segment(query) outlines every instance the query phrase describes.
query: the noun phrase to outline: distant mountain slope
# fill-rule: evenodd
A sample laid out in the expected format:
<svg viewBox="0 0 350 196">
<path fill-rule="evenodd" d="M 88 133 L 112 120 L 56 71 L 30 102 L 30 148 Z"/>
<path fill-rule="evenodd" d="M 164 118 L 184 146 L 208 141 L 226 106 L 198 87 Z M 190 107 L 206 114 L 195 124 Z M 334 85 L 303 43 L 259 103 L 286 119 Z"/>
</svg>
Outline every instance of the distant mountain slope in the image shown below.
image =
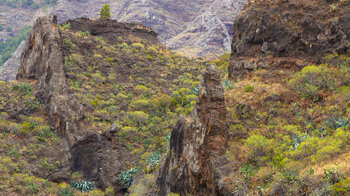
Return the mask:
<svg viewBox="0 0 350 196">
<path fill-rule="evenodd" d="M 160 41 L 170 46 L 171 48 L 188 53 L 188 48 L 192 48 L 191 55 L 197 55 L 202 56 L 206 54 L 219 53 L 230 50 L 229 43 L 235 16 L 242 8 L 246 0 L 194 0 L 190 1 L 184 0 L 174 1 L 166 0 L 162 1 L 158 0 L 121 0 L 117 1 L 107 0 L 79 0 L 75 1 L 69 0 L 58 0 L 56 7 L 45 7 L 41 9 L 34 9 L 31 7 L 19 7 L 15 8 L 4 5 L 0 6 L 1 14 L 0 23 L 5 27 L 10 26 L 14 29 L 8 33 L 5 28 L 0 33 L 0 41 L 4 41 L 10 37 L 15 36 L 18 30 L 25 24 L 30 23 L 39 16 L 51 14 L 57 14 L 60 21 L 81 17 L 92 17 L 97 18 L 100 10 L 103 4 L 108 3 L 111 8 L 112 18 L 122 21 L 129 22 L 136 22 L 150 27 L 158 33 Z"/>
</svg>

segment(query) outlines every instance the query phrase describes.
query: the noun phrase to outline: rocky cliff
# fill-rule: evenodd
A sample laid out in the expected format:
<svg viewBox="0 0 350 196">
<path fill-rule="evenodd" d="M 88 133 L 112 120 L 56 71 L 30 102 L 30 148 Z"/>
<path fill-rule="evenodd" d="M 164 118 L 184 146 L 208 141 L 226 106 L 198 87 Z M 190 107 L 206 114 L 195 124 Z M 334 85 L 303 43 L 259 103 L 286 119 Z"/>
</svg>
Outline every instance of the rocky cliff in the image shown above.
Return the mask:
<svg viewBox="0 0 350 196">
<path fill-rule="evenodd" d="M 166 195 L 172 192 L 182 195 L 224 195 L 228 193 L 223 179 L 227 174 L 227 161 L 224 155 L 226 151 L 227 140 L 226 123 L 226 109 L 223 89 L 220 80 L 220 72 L 211 64 L 203 75 L 199 92 L 197 104 L 190 116 L 180 119 L 172 131 L 170 145 L 170 153 L 161 167 L 159 171 L 159 175 L 157 181 L 158 190 L 157 195 Z"/>
<path fill-rule="evenodd" d="M 241 75 L 247 71 L 260 67 L 265 68 L 270 65 L 281 66 L 303 66 L 308 64 L 304 62 L 315 63 L 320 62 L 321 57 L 328 53 L 343 53 L 347 51 L 349 47 L 350 33 L 349 18 L 350 2 L 346 0 L 342 1 L 289 1 L 251 1 L 246 5 L 244 9 L 235 19 L 232 47 L 231 64 L 229 68 L 229 73 L 232 77 Z M 278 57 L 274 59 L 270 58 L 266 59 L 267 56 Z M 282 56 L 285 59 L 277 59 Z M 292 60 L 298 58 L 298 61 Z"/>
</svg>

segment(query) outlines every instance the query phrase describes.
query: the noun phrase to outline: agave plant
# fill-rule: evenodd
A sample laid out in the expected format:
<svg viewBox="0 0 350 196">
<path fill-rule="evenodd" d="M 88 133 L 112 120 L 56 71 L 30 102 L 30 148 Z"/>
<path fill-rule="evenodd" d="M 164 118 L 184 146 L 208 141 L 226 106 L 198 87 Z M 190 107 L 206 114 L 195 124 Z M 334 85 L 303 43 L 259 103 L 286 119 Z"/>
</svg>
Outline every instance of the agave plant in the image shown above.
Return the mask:
<svg viewBox="0 0 350 196">
<path fill-rule="evenodd" d="M 72 181 L 74 182 L 71 182 L 70 186 L 75 189 L 81 192 L 88 192 L 94 189 L 95 188 L 93 182 L 83 181 L 76 181 L 78 182 Z"/>
<path fill-rule="evenodd" d="M 123 188 L 127 188 L 131 186 L 132 182 L 132 178 L 135 173 L 139 172 L 139 169 L 133 168 L 129 169 L 131 170 L 121 171 L 121 174 L 119 176 L 119 182 L 125 187 Z"/>
<path fill-rule="evenodd" d="M 155 166 L 160 163 L 161 159 L 161 157 L 158 152 L 153 152 L 152 154 L 146 161 L 149 165 L 150 166 L 152 167 Z"/>
</svg>

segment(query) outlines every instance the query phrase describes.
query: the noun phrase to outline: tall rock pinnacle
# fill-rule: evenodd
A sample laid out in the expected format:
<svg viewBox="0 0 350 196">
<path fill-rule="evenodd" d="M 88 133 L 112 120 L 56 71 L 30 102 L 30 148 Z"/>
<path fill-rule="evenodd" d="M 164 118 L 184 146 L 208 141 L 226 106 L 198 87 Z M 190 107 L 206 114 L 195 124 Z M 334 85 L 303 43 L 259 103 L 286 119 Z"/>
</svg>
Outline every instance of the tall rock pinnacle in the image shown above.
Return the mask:
<svg viewBox="0 0 350 196">
<path fill-rule="evenodd" d="M 224 92 L 220 80 L 220 72 L 211 64 L 206 70 L 203 76 L 196 106 L 189 117 L 185 117 L 179 120 L 172 132 L 170 144 L 170 153 L 159 171 L 159 175 L 157 180 L 158 190 L 157 195 L 166 195 L 171 192 L 178 193 L 182 195 L 224 195 L 224 187 L 219 185 L 219 181 L 223 175 L 222 169 L 226 162 L 224 156 L 227 139 L 226 126 L 226 110 L 224 96 Z"/>
</svg>

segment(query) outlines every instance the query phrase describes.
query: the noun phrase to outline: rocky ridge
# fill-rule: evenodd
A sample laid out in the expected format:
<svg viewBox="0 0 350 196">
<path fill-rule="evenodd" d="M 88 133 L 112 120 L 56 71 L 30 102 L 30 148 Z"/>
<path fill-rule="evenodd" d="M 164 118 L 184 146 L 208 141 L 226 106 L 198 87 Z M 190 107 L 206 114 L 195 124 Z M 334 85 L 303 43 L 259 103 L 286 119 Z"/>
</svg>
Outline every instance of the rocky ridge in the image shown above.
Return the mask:
<svg viewBox="0 0 350 196">
<path fill-rule="evenodd" d="M 349 12 L 350 8 L 350 2 L 346 0 L 342 1 L 318 1 L 249 1 L 242 12 L 235 18 L 232 48 L 231 63 L 229 67 L 229 75 L 232 77 L 238 77 L 250 70 L 257 68 L 267 68 L 268 66 L 301 67 L 311 63 L 320 63 L 323 56 L 328 53 L 343 53 L 347 51 L 349 47 L 350 33 L 350 27 L 347 22 L 350 18 Z"/>
<path fill-rule="evenodd" d="M 170 145 L 170 153 L 163 164 L 160 168 L 157 182 L 158 190 L 157 195 L 166 195 L 172 192 L 184 195 L 223 195 L 230 194 L 223 180 L 227 174 L 228 164 L 224 155 L 226 151 L 227 140 L 226 123 L 226 109 L 223 89 L 220 80 L 220 72 L 216 69 L 214 65 L 209 65 L 203 75 L 196 106 L 192 111 L 191 116 L 181 118 L 172 131 Z"/>
</svg>

